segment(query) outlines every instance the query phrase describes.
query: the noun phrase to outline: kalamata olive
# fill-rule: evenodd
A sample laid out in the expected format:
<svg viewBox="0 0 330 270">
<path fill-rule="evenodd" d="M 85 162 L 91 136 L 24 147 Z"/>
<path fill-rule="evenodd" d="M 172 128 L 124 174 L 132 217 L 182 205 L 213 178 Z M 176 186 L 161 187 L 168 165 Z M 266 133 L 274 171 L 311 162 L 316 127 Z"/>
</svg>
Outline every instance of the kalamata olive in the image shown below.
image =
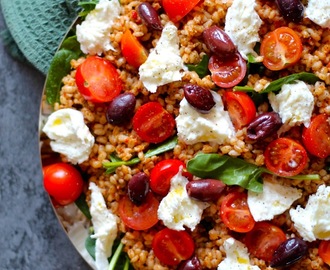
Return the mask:
<svg viewBox="0 0 330 270">
<path fill-rule="evenodd" d="M 215 25 L 212 26 L 204 30 L 203 35 L 204 41 L 207 46 L 210 50 L 212 52 L 217 55 L 221 57 L 226 57 L 232 55 L 236 52 L 236 48 L 230 37 L 228 36 L 226 32 L 219 27 Z"/>
<path fill-rule="evenodd" d="M 202 179 L 198 180 L 194 180 L 187 183 L 186 188 L 188 195 L 193 198 L 197 199 L 201 201 L 214 201 L 218 199 L 221 195 L 226 186 L 222 181 L 214 179 Z"/>
<path fill-rule="evenodd" d="M 301 21 L 303 17 L 304 10 L 304 6 L 300 0 L 277 0 L 275 1 L 281 14 L 285 20 L 289 21 L 296 22 L 296 23 Z"/>
<path fill-rule="evenodd" d="M 162 26 L 159 16 L 157 12 L 150 3 L 144 2 L 140 4 L 137 9 L 139 15 L 144 24 L 149 28 L 151 28 L 155 30 L 162 30 L 163 27 Z"/>
<path fill-rule="evenodd" d="M 265 138 L 278 130 L 282 124 L 282 122 L 280 116 L 275 112 L 265 112 L 267 113 L 263 113 L 258 116 L 251 122 L 247 128 L 247 136 L 249 139 L 256 140 L 261 140 Z"/>
<path fill-rule="evenodd" d="M 300 259 L 307 254 L 308 250 L 308 247 L 306 242 L 299 238 L 295 237 L 296 238 L 291 238 L 280 244 L 278 248 L 275 251 L 271 263 L 270 261 L 270 266 L 275 268 L 278 267 L 285 267 L 291 265 Z"/>
<path fill-rule="evenodd" d="M 149 182 L 150 180 L 148 175 L 143 172 L 140 172 L 136 174 L 132 176 L 132 177 L 128 183 L 128 195 L 130 199 L 134 204 L 139 205 L 144 201 L 149 190 Z"/>
<path fill-rule="evenodd" d="M 202 270 L 202 267 L 200 262 L 197 256 L 193 256 L 193 257 L 180 263 L 178 270 Z"/>
<path fill-rule="evenodd" d="M 197 85 L 191 84 L 186 84 L 184 87 L 184 95 L 189 104 L 202 113 L 208 113 L 212 108 L 215 104 L 212 93 L 211 94 L 210 90 L 204 88 Z"/>
<path fill-rule="evenodd" d="M 124 93 L 119 95 L 114 99 L 110 102 L 107 108 L 106 115 L 107 121 L 111 124 L 117 125 L 121 125 L 125 124 L 130 121 L 134 114 L 135 107 L 136 103 L 136 99 L 134 95 L 131 93 Z"/>
</svg>

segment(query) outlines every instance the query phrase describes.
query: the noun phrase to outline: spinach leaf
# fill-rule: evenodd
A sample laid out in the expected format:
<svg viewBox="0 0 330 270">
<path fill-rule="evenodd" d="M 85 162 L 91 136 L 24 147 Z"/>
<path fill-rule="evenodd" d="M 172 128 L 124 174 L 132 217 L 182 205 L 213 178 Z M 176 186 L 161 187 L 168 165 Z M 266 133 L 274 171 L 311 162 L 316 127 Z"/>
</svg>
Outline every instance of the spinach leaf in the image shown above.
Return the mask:
<svg viewBox="0 0 330 270">
<path fill-rule="evenodd" d="M 95 260 L 95 251 L 96 239 L 91 237 L 91 236 L 93 233 L 93 229 L 91 229 L 89 234 L 85 241 L 85 247 L 87 251 L 94 260 Z"/>
<path fill-rule="evenodd" d="M 187 64 L 185 65 L 187 66 L 189 71 L 195 71 L 201 79 L 202 78 L 203 78 L 209 74 L 210 74 L 208 67 L 209 57 L 210 56 L 206 55 L 207 54 L 203 55 L 201 62 L 198 64 L 197 65 Z"/>
<path fill-rule="evenodd" d="M 288 84 L 293 83 L 297 80 L 301 80 L 307 82 L 305 83 L 314 84 L 320 80 L 315 74 L 306 72 L 302 72 L 300 73 L 292 74 L 288 76 L 283 77 L 271 82 L 266 88 L 259 92 L 260 93 L 266 93 L 279 91 L 284 84 Z"/>
<path fill-rule="evenodd" d="M 75 202 L 76 205 L 85 216 L 89 219 L 91 219 L 91 216 L 88 205 L 86 201 L 86 197 L 85 193 L 82 193 L 79 197 Z"/>
<path fill-rule="evenodd" d="M 92 0 L 90 1 L 82 1 L 77 4 L 81 7 L 82 7 L 83 10 L 78 14 L 78 16 L 83 18 L 86 17 L 89 12 L 95 9 L 95 7 L 99 1 L 97 0 Z"/>
<path fill-rule="evenodd" d="M 76 35 L 72 35 L 63 40 L 62 44 L 61 45 L 60 49 L 64 49 L 69 50 L 75 52 L 77 52 L 77 54 L 80 54 L 80 44 L 77 39 L 77 37 Z"/>
<path fill-rule="evenodd" d="M 137 164 L 141 161 L 138 157 L 136 157 L 132 159 L 127 161 L 123 161 L 120 159 L 114 154 L 110 155 L 110 162 L 104 162 L 102 166 L 106 169 L 106 173 L 109 174 L 115 172 L 116 168 L 117 168 L 123 165 L 129 166 Z M 145 154 L 145 157 L 150 157 L 158 155 L 173 149 L 177 144 L 177 137 L 175 136 L 171 138 L 162 143 L 162 144 L 154 146 L 154 147 L 149 149 Z"/>
</svg>

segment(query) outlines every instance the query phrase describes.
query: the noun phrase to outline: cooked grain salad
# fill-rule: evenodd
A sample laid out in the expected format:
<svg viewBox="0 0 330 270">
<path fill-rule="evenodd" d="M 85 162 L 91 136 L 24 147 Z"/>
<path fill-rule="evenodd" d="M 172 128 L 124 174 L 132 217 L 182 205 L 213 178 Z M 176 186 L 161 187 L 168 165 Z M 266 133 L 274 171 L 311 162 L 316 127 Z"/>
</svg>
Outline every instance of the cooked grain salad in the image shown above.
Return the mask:
<svg viewBox="0 0 330 270">
<path fill-rule="evenodd" d="M 44 184 L 59 212 L 79 198 L 79 205 L 87 205 L 87 217 L 90 235 L 86 241 L 90 255 L 94 257 L 95 269 L 228 269 L 330 269 L 330 182 L 329 165 L 330 143 L 330 71 L 330 1 L 267 0 L 166 0 L 130 1 L 100 0 L 91 10 L 87 10 L 74 27 L 80 47 L 77 51 L 67 47 L 63 49 L 71 56 L 70 71 L 63 79 L 58 98 L 54 99 L 53 89 L 47 91 L 45 98 L 54 108 L 43 129 L 59 159 L 44 164 Z M 108 267 L 107 257 L 113 258 L 118 246 L 126 265 Z M 65 176 L 61 187 L 56 180 L 56 170 L 65 171 L 71 178 Z"/>
</svg>

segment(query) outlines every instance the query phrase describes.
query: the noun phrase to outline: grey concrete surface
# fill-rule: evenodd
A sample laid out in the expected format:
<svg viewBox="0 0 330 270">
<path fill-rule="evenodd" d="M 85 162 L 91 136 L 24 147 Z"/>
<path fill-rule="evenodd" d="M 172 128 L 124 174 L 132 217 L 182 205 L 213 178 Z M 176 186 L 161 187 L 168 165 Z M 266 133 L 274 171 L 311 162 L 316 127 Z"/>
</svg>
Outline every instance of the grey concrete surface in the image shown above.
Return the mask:
<svg viewBox="0 0 330 270">
<path fill-rule="evenodd" d="M 39 105 L 45 77 L 30 66 L 14 60 L 4 49 L 2 40 L 0 40 L 0 270 L 7 270 L 59 270 L 90 269 L 75 249 L 65 234 L 58 222 L 43 188 L 39 152 L 38 125 Z M 2 15 L 0 13 L 0 31 L 4 29 L 5 25 Z"/>
</svg>

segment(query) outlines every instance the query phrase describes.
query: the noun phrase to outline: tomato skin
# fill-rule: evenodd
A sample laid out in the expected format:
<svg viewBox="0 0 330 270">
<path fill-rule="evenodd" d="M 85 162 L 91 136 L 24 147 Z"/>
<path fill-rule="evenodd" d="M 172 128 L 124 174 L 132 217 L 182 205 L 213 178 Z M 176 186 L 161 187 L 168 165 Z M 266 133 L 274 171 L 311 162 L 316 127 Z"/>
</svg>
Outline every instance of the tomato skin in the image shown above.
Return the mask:
<svg viewBox="0 0 330 270">
<path fill-rule="evenodd" d="M 77 68 L 75 77 L 78 90 L 85 99 L 92 102 L 99 103 L 104 102 L 108 102 L 112 101 L 115 97 L 119 95 L 123 87 L 122 82 L 116 69 L 111 63 L 111 62 L 105 59 L 98 56 L 90 56 L 81 64 Z"/>
<path fill-rule="evenodd" d="M 247 247 L 250 254 L 254 256 L 267 262 L 271 261 L 274 253 L 277 248 L 280 244 L 286 240 L 286 236 L 282 229 L 270 223 L 266 222 L 257 222 L 252 230 L 246 234 L 244 241 Z"/>
<path fill-rule="evenodd" d="M 298 62 L 301 57 L 302 53 L 302 43 L 300 38 L 291 28 L 287 27 L 280 27 L 269 33 L 265 37 L 262 41 L 260 48 L 260 53 L 264 58 L 263 63 L 268 69 L 276 71 L 289 67 L 293 65 Z"/>
<path fill-rule="evenodd" d="M 312 118 L 309 128 L 304 127 L 302 135 L 303 143 L 307 151 L 313 155 L 320 158 L 327 158 L 330 154 L 330 128 L 329 117 L 325 114 L 321 114 Z"/>
<path fill-rule="evenodd" d="M 278 138 L 270 143 L 266 148 L 264 153 L 265 159 L 265 164 L 267 169 L 280 176 L 288 177 L 298 175 L 305 167 L 307 163 L 308 159 L 307 153 L 304 147 L 299 143 L 289 138 Z"/>
<path fill-rule="evenodd" d="M 227 194 L 224 198 L 221 203 L 220 210 L 220 216 L 223 222 L 230 230 L 242 233 L 247 232 L 252 230 L 255 224 L 255 222 L 247 204 L 247 194 L 244 192 L 234 191 Z"/>
<path fill-rule="evenodd" d="M 131 32 L 128 28 L 124 33 L 121 40 L 121 49 L 122 53 L 126 60 L 129 64 L 136 68 L 139 68 L 141 64 L 143 64 L 146 60 L 148 56 L 148 55 L 147 51 L 138 40 Z"/>
<path fill-rule="evenodd" d="M 143 140 L 150 143 L 159 143 L 165 140 L 170 137 L 173 133 L 176 124 L 174 119 L 172 115 L 163 108 L 159 102 L 148 102 L 137 109 L 137 110 L 133 118 L 133 128 L 140 137 Z"/>
<path fill-rule="evenodd" d="M 145 230 L 150 228 L 154 226 L 158 221 L 158 217 L 157 213 L 159 205 L 159 201 L 155 197 L 152 192 L 149 192 L 146 197 L 142 204 L 138 205 L 138 206 L 133 203 L 127 195 L 121 198 L 119 202 L 119 214 L 120 218 L 124 223 L 128 227 L 135 230 Z"/>
<path fill-rule="evenodd" d="M 208 67 L 211 73 L 211 77 L 214 83 L 218 86 L 224 88 L 231 88 L 235 86 L 241 82 L 244 78 L 247 70 L 247 66 L 246 62 L 238 52 L 229 57 L 223 58 L 216 55 L 212 55 L 209 60 Z"/>
<path fill-rule="evenodd" d="M 163 263 L 170 266 L 174 266 L 178 265 L 181 261 L 186 260 L 192 256 L 194 252 L 195 248 L 194 241 L 190 234 L 185 231 L 179 231 L 173 230 L 166 228 L 158 232 L 154 237 L 152 243 L 152 248 L 154 252 L 156 257 Z"/>
<path fill-rule="evenodd" d="M 225 91 L 223 96 L 228 111 L 233 124 L 236 129 L 240 129 L 245 126 L 249 124 L 255 119 L 256 115 L 256 107 L 253 101 L 247 93 L 243 92 Z"/>
<path fill-rule="evenodd" d="M 200 0 L 162 0 L 162 5 L 166 13 L 171 21 L 175 23 L 179 21 L 185 16 L 197 5 Z"/>
<path fill-rule="evenodd" d="M 79 197 L 83 190 L 84 182 L 82 177 L 79 171 L 73 166 L 69 164 L 60 162 L 43 167 L 43 173 L 44 177 L 43 181 L 45 189 L 48 193 L 55 201 L 61 205 L 67 205 L 74 202 Z"/>
<path fill-rule="evenodd" d="M 318 253 L 321 258 L 326 264 L 330 265 L 330 241 L 328 240 L 321 240 L 319 245 L 318 252 Z"/>
</svg>

